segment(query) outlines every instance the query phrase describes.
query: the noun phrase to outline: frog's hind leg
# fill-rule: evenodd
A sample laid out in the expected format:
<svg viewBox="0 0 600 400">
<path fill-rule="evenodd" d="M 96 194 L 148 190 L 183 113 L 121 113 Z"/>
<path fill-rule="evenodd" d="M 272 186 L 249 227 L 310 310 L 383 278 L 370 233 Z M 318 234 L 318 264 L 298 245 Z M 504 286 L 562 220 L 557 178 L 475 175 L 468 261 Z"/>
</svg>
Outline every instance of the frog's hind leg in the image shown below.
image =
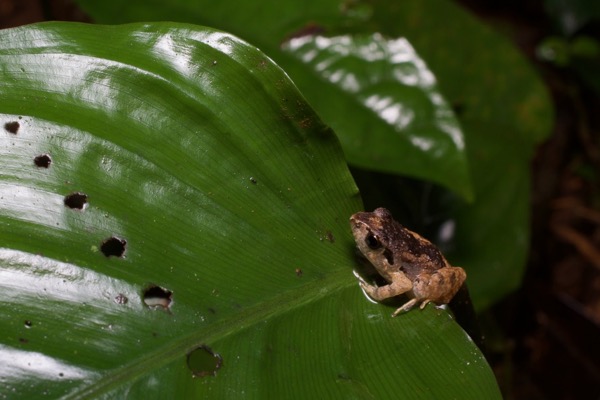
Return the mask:
<svg viewBox="0 0 600 400">
<path fill-rule="evenodd" d="M 414 282 L 413 292 L 416 298 L 424 302 L 420 305 L 422 309 L 428 302 L 433 302 L 439 304 L 447 304 L 451 300 L 462 285 L 466 278 L 466 274 L 462 268 L 454 267 L 444 267 L 432 273 L 422 273 L 418 275 Z"/>
</svg>

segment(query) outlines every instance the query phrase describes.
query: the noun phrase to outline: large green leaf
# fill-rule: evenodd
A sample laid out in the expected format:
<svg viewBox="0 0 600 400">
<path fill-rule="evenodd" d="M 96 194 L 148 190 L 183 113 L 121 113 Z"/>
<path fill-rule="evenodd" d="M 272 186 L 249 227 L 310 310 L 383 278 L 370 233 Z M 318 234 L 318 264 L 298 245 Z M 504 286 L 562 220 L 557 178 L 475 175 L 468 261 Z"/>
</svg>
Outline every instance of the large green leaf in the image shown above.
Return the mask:
<svg viewBox="0 0 600 400">
<path fill-rule="evenodd" d="M 361 206 L 357 190 L 348 172 L 337 139 L 308 106 L 284 73 L 262 53 L 233 36 L 211 29 L 165 23 L 111 27 L 52 23 L 0 31 L 0 149 L 2 156 L 0 166 L 0 332 L 0 397 L 137 398 L 388 398 L 500 398 L 495 380 L 480 352 L 445 311 L 432 307 L 390 319 L 391 308 L 365 300 L 351 272 L 356 264 L 347 218 Z M 146 305 L 154 291 L 173 301 L 166 307 Z"/>
<path fill-rule="evenodd" d="M 459 125 L 435 84 L 435 78 L 408 42 L 401 38 L 390 40 L 370 35 L 311 38 L 308 34 L 328 29 L 333 30 L 364 21 L 365 10 L 349 1 L 341 5 L 339 0 L 329 0 L 308 2 L 270 0 L 258 2 L 218 2 L 179 0 L 168 2 L 159 2 L 153 7 L 147 6 L 147 2 L 136 0 L 126 3 L 111 1 L 101 3 L 83 0 L 80 4 L 100 22 L 113 23 L 163 19 L 194 22 L 230 31 L 259 46 L 278 61 L 291 76 L 319 113 L 338 134 L 349 163 L 372 170 L 408 175 L 440 183 L 468 199 L 472 199 L 472 188 L 469 176 L 462 132 Z M 296 34 L 308 36 L 293 39 Z"/>
<path fill-rule="evenodd" d="M 355 166 L 384 172 L 403 173 L 437 182 L 449 186 L 468 198 L 472 196 L 466 161 L 464 138 L 460 127 L 449 104 L 445 101 L 436 85 L 434 76 L 406 39 L 386 39 L 377 33 L 372 35 L 304 36 L 287 41 L 283 48 L 301 62 L 298 68 L 291 71 L 297 83 L 326 120 L 333 121 L 349 161 Z M 327 85 L 314 85 L 315 80 L 324 81 Z M 306 66 L 313 70 L 315 75 L 306 72 Z"/>
<path fill-rule="evenodd" d="M 258 45 L 283 66 L 317 110 L 339 135 L 351 162 L 358 155 L 379 154 L 372 148 L 382 145 L 382 140 L 353 140 L 362 128 L 366 136 L 383 123 L 374 112 L 356 107 L 357 98 L 323 79 L 310 62 L 306 63 L 282 48 L 291 38 L 311 34 L 336 37 L 346 35 L 378 33 L 391 42 L 407 38 L 435 76 L 440 90 L 457 111 L 465 138 L 465 153 L 454 153 L 456 160 L 468 160 L 475 203 L 450 206 L 445 212 L 456 228 L 451 260 L 467 268 L 472 294 L 477 308 L 485 308 L 520 285 L 527 254 L 529 231 L 529 163 L 535 144 L 548 135 L 552 119 L 552 109 L 546 89 L 527 62 L 511 44 L 449 0 L 396 1 L 392 0 L 354 1 L 327 0 L 306 2 L 271 0 L 253 2 L 184 0 L 154 1 L 150 7 L 146 0 L 107 1 L 77 0 L 99 22 L 111 23 L 164 19 L 195 22 L 228 30 Z M 393 139 L 398 148 L 389 147 L 388 152 L 398 152 L 398 172 L 444 184 L 459 193 L 470 194 L 468 180 L 456 179 L 456 171 L 428 154 L 412 155 L 428 165 L 414 170 L 415 163 L 404 165 L 405 155 L 415 147 L 403 147 Z M 336 61 L 341 71 L 355 72 L 358 68 L 355 56 Z M 373 63 L 376 68 L 365 73 L 376 78 L 385 77 L 388 71 L 377 68 L 380 63 Z M 390 172 L 375 159 L 368 169 Z M 413 111 L 418 115 L 424 111 L 416 106 Z M 396 198 L 386 204 L 391 206 L 399 202 Z M 422 98 L 424 93 L 420 91 L 414 99 Z M 355 164 L 366 166 L 363 158 Z M 412 99 L 408 97 L 403 100 L 410 105 Z M 431 124 L 431 120 L 424 119 L 424 125 Z M 364 118 L 370 112 L 371 120 Z"/>
</svg>

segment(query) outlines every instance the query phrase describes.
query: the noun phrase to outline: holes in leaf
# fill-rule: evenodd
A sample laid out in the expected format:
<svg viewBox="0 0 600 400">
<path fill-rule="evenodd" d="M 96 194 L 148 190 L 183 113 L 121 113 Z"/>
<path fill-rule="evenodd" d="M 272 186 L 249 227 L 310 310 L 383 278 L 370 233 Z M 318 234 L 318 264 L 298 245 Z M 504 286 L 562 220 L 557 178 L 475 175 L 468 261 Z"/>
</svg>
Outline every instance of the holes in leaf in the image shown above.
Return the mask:
<svg viewBox="0 0 600 400">
<path fill-rule="evenodd" d="M 296 268 L 295 271 L 297 277 L 302 277 L 303 273 L 302 269 L 298 268 Z"/>
<path fill-rule="evenodd" d="M 151 285 L 147 288 L 146 288 L 143 294 L 143 300 L 145 304 L 149 307 L 154 309 L 158 308 L 169 309 L 172 302 L 172 297 L 173 293 L 169 290 L 156 285 Z"/>
<path fill-rule="evenodd" d="M 257 180 L 253 177 L 250 177 L 249 179 L 252 184 L 257 184 Z"/>
<path fill-rule="evenodd" d="M 86 207 L 87 203 L 88 196 L 86 194 L 79 192 L 75 192 L 68 195 L 64 197 L 64 203 L 68 208 L 82 210 Z"/>
<path fill-rule="evenodd" d="M 49 154 L 43 154 L 36 156 L 34 159 L 34 163 L 37 167 L 44 168 L 49 168 L 50 165 L 52 161 L 51 158 Z"/>
<path fill-rule="evenodd" d="M 25 320 L 24 322 L 25 328 L 29 328 L 28 329 L 32 327 L 32 322 L 29 320 Z"/>
<path fill-rule="evenodd" d="M 20 126 L 19 122 L 15 121 L 11 121 L 4 124 L 4 129 L 8 132 L 12 134 L 17 134 L 20 127 Z"/>
<path fill-rule="evenodd" d="M 206 345 L 202 345 L 188 353 L 187 358 L 187 365 L 194 377 L 216 376 L 217 370 L 221 368 L 223 363 L 223 359 L 219 354 L 214 352 Z"/>
<path fill-rule="evenodd" d="M 111 237 L 104 240 L 101 244 L 100 249 L 103 254 L 107 257 L 113 256 L 118 257 L 123 257 L 126 249 L 127 241 L 124 239 L 119 238 L 115 236 L 111 236 Z"/>
</svg>

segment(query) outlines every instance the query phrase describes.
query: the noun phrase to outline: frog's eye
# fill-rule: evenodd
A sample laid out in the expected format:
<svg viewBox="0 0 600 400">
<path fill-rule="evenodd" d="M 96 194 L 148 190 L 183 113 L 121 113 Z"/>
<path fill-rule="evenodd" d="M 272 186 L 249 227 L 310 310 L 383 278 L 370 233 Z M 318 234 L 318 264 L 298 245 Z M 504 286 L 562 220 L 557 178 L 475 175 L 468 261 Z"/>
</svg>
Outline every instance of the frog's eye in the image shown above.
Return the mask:
<svg viewBox="0 0 600 400">
<path fill-rule="evenodd" d="M 381 243 L 378 238 L 374 235 L 372 234 L 366 235 L 365 242 L 370 249 L 375 250 L 381 247 Z"/>
</svg>

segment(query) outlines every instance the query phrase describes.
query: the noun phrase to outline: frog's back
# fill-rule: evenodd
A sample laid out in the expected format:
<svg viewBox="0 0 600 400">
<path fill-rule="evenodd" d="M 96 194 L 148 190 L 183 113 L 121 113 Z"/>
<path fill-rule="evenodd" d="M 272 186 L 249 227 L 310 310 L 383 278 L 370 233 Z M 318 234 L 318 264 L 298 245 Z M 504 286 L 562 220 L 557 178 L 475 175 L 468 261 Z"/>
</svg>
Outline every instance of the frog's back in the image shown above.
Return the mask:
<svg viewBox="0 0 600 400">
<path fill-rule="evenodd" d="M 419 274 L 423 272 L 430 273 L 449 265 L 442 254 L 439 249 L 426 239 L 414 232 L 404 227 L 396 221 L 393 221 L 396 226 L 394 229 L 398 238 L 398 251 L 400 255 L 401 263 L 401 270 L 405 272 L 410 279 L 414 279 Z"/>
</svg>

